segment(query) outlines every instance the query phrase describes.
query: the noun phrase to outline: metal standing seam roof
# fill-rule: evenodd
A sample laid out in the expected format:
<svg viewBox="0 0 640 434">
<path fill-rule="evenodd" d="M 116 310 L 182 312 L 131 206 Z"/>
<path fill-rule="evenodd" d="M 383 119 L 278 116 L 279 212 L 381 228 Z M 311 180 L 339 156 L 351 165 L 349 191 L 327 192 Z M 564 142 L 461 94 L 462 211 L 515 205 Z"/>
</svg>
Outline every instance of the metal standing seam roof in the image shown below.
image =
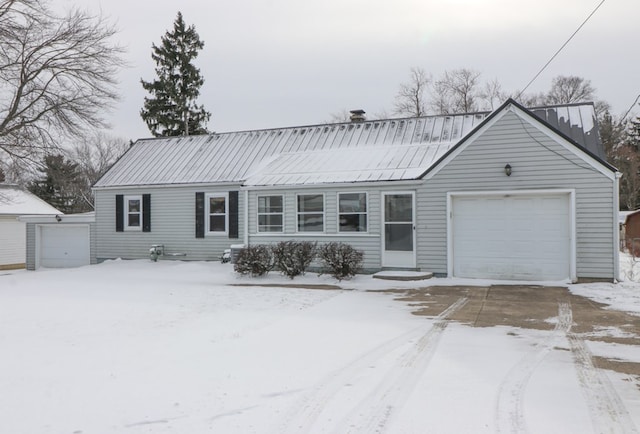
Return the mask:
<svg viewBox="0 0 640 434">
<path fill-rule="evenodd" d="M 486 119 L 492 112 L 473 113 L 320 125 L 223 133 L 195 136 L 172 137 L 138 140 L 93 187 L 98 188 L 143 185 L 198 184 L 231 182 L 258 185 L 308 184 L 363 181 L 415 179 L 437 161 L 447 151 Z M 593 142 L 591 146 L 584 146 L 598 156 L 599 137 L 596 131 L 595 114 L 592 104 L 577 105 L 532 109 L 531 112 L 580 144 Z"/>
</svg>

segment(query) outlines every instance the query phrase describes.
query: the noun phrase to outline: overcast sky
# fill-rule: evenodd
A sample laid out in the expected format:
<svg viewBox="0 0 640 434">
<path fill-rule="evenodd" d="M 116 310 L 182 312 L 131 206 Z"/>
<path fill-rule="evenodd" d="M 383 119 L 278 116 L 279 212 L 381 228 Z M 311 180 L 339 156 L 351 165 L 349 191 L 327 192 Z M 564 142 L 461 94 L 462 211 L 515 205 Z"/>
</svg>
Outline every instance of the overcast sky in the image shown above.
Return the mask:
<svg viewBox="0 0 640 434">
<path fill-rule="evenodd" d="M 53 0 L 64 9 L 76 6 L 108 16 L 119 29 L 119 42 L 127 48 L 126 60 L 131 65 L 120 74 L 121 102 L 109 118 L 113 126 L 112 134 L 129 139 L 148 137 L 149 132 L 139 115 L 145 93 L 140 84 L 141 77 L 148 81 L 156 78 L 150 49 L 173 25 L 177 12 L 181 11 L 187 24 L 193 24 L 205 44 L 196 62 L 205 80 L 199 100 L 212 115 L 208 128 L 217 132 L 314 124 L 330 120 L 332 113 L 358 108 L 364 109 L 370 116 L 385 111 L 391 113 L 395 95 L 401 82 L 407 81 L 411 66 L 419 66 L 437 77 L 445 70 L 468 68 L 481 72 L 485 80 L 497 79 L 507 91 L 521 90 L 602 0 L 246 0 L 224 1 L 194 0 Z M 528 91 L 547 91 L 554 76 L 577 75 L 591 80 L 599 98 L 609 102 L 616 114 L 624 113 L 640 92 L 640 32 L 638 28 L 640 0 L 607 0 Z"/>
</svg>

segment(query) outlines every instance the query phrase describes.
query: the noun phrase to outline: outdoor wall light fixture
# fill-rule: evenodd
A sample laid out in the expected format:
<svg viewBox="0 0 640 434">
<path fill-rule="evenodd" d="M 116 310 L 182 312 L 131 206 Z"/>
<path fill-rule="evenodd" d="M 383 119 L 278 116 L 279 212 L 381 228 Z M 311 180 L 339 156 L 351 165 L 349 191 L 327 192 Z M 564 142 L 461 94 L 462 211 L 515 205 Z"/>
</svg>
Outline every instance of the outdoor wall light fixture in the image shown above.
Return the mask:
<svg viewBox="0 0 640 434">
<path fill-rule="evenodd" d="M 56 215 L 55 218 L 57 222 L 59 222 L 63 219 L 58 215 Z"/>
<path fill-rule="evenodd" d="M 510 164 L 506 164 L 504 168 L 504 169 L 506 176 L 511 176 L 512 172 L 512 168 Z"/>
</svg>

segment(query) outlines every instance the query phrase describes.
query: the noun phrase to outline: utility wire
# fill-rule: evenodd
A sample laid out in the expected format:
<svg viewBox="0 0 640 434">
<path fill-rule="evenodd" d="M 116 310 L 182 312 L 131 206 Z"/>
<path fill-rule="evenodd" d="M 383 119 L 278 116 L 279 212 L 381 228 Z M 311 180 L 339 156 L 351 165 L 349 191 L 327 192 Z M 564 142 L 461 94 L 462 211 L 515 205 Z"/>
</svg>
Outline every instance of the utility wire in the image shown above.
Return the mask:
<svg viewBox="0 0 640 434">
<path fill-rule="evenodd" d="M 620 123 L 622 123 L 626 118 L 636 104 L 640 98 L 640 94 L 639 94 L 634 101 L 622 118 L 620 119 Z"/>
<path fill-rule="evenodd" d="M 606 0 L 602 0 L 583 22 L 555 53 L 537 73 L 517 96 L 516 99 L 519 99 L 521 95 L 525 92 L 549 65 L 560 53 L 565 47 L 575 36 L 597 11 L 602 5 Z"/>
</svg>

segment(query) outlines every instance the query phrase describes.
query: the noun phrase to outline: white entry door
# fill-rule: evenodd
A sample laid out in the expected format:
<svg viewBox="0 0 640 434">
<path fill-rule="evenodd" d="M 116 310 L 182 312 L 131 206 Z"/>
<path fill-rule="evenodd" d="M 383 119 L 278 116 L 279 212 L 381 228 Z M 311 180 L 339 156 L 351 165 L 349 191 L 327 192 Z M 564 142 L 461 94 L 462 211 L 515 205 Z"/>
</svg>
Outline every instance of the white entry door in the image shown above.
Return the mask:
<svg viewBox="0 0 640 434">
<path fill-rule="evenodd" d="M 414 204 L 415 200 L 413 192 L 395 192 L 391 193 L 383 193 L 383 251 L 382 264 L 385 267 L 412 268 L 416 267 L 415 242 L 415 237 Z"/>
</svg>

